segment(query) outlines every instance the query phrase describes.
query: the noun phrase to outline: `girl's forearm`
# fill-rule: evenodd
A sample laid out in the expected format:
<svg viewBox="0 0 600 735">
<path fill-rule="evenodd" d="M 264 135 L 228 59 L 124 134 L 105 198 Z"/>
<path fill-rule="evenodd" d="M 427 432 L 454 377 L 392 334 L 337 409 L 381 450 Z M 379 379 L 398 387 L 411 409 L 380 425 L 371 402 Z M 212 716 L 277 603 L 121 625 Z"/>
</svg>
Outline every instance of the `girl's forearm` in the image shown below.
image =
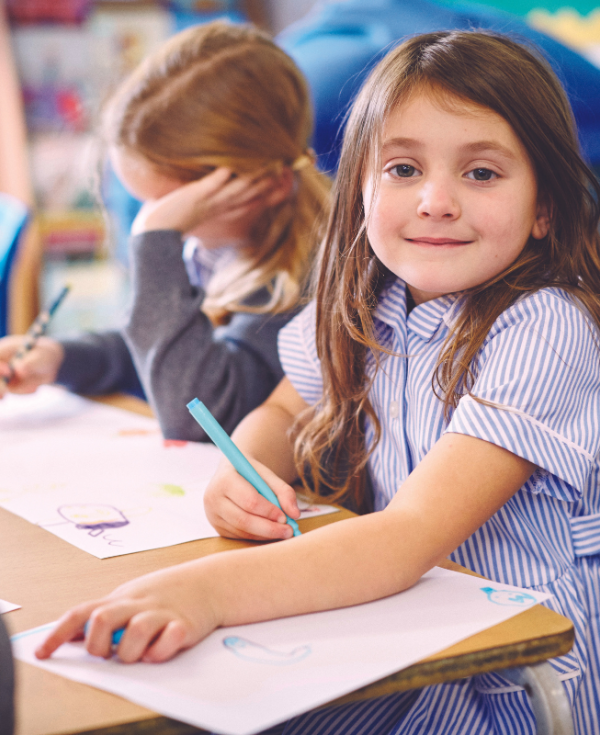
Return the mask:
<svg viewBox="0 0 600 735">
<path fill-rule="evenodd" d="M 462 435 L 448 434 L 440 440 L 402 486 L 386 510 L 332 524 L 300 537 L 267 546 L 219 555 L 207 559 L 202 574 L 209 588 L 220 625 L 232 625 L 357 604 L 390 595 L 410 587 L 427 571 L 455 549 L 501 507 L 523 484 L 536 467 L 531 463 L 490 443 Z"/>
<path fill-rule="evenodd" d="M 409 587 L 439 559 L 422 555 L 421 563 L 414 563 L 413 550 L 418 541 L 416 532 L 399 534 L 399 525 L 406 529 L 417 526 L 394 515 L 384 512 L 338 522 L 286 542 L 221 554 L 202 560 L 197 569 L 200 584 L 206 585 L 220 625 L 235 625 L 357 604 L 387 596 Z"/>
</svg>

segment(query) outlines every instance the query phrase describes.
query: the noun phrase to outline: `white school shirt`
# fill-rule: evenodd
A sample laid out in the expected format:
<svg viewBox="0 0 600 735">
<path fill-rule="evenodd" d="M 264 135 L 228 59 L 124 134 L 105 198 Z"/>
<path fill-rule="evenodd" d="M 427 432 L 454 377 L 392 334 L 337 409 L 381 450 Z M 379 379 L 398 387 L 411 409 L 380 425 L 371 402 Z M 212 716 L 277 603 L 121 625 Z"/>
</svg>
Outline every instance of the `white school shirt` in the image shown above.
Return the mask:
<svg viewBox="0 0 600 735">
<path fill-rule="evenodd" d="M 230 264 L 237 258 L 238 252 L 233 244 L 225 244 L 219 247 L 205 248 L 199 238 L 193 236 L 186 239 L 183 245 L 182 256 L 188 277 L 192 285 L 205 289 L 214 273 Z"/>
<path fill-rule="evenodd" d="M 432 381 L 436 361 L 461 303 L 454 294 L 417 305 L 406 318 L 405 284 L 397 278 L 382 293 L 374 317 L 377 340 L 398 356 L 383 356 L 369 396 L 380 423 L 383 437 L 368 461 L 376 510 L 384 509 L 408 475 L 445 432 L 460 433 L 489 441 L 533 462 L 539 467 L 525 485 L 490 519 L 450 556 L 453 560 L 495 581 L 547 591 L 555 596 L 547 605 L 570 618 L 576 626 L 576 643 L 573 652 L 552 661 L 576 706 L 575 715 L 578 733 L 600 733 L 600 358 L 598 331 L 573 298 L 558 288 L 548 288 L 525 296 L 498 317 L 477 355 L 477 376 L 471 393 L 495 405 L 485 405 L 465 395 L 446 423 L 442 403 L 433 392 Z M 281 331 L 279 339 L 280 358 L 286 374 L 304 400 L 313 405 L 321 396 L 322 380 L 315 342 L 315 307 L 312 303 Z M 514 692 L 516 688 L 496 674 L 474 677 L 474 696 Z M 423 689 L 420 706 L 441 706 L 440 686 Z M 444 729 L 438 722 L 436 733 L 472 731 Z M 372 442 L 372 427 L 366 426 L 367 443 Z M 496 696 L 493 706 L 502 708 Z"/>
</svg>

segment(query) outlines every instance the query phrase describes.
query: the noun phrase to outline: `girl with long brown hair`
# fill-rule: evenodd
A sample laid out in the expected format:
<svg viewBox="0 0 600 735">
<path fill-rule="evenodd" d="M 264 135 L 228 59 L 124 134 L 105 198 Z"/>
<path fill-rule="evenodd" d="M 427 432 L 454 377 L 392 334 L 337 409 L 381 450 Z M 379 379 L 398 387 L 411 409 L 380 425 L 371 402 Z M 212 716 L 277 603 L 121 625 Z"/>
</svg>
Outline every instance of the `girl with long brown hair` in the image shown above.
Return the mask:
<svg viewBox="0 0 600 735">
<path fill-rule="evenodd" d="M 44 340 L 15 366 L 8 390 L 29 393 L 40 384 L 56 381 L 85 394 L 135 389 L 139 379 L 166 436 L 177 439 L 207 439 L 185 409 L 185 402 L 198 393 L 229 430 L 272 391 L 283 375 L 276 349 L 277 330 L 291 318 L 300 303 L 321 217 L 328 210 L 329 180 L 315 169 L 308 145 L 313 126 L 307 87 L 294 62 L 264 33 L 251 26 L 213 22 L 180 32 L 139 66 L 118 88 L 103 111 L 102 135 L 119 178 L 135 197 L 145 202 L 133 225 L 130 246 L 133 291 L 131 312 L 123 330 L 59 341 Z M 15 337 L 0 341 L 0 374 L 10 376 L 8 363 L 23 339 Z M 6 384 L 0 380 L 0 395 Z"/>
<path fill-rule="evenodd" d="M 294 538 L 282 512 L 263 499 L 224 461 L 206 494 L 206 513 L 221 534 L 237 538 L 290 539 L 285 543 L 219 555 L 125 584 L 107 598 L 83 604 L 66 615 L 37 653 L 45 658 L 63 641 L 81 634 L 88 618 L 87 650 L 100 656 L 109 653 L 111 630 L 127 626 L 117 654 L 124 660 L 162 661 L 217 627 L 352 605 L 403 591 L 446 556 L 496 582 L 550 592 L 549 606 L 573 619 L 577 633 L 573 651 L 550 662 L 571 702 L 576 733 L 600 733 L 600 622 L 597 614 L 600 549 L 600 246 L 598 231 L 600 187 L 580 157 L 569 105 L 555 75 L 537 54 L 502 36 L 479 32 L 439 32 L 412 38 L 391 52 L 374 71 L 356 101 L 347 126 L 332 214 L 321 252 L 315 301 L 280 333 L 280 352 L 287 375 L 268 400 L 241 423 L 233 437 L 264 475 L 290 518 L 298 515 L 291 483 L 299 478 L 316 494 L 375 511 Z M 524 691 L 495 673 L 383 698 L 378 703 L 310 713 L 286 723 L 283 733 L 487 734 L 536 732 L 536 724 Z"/>
</svg>

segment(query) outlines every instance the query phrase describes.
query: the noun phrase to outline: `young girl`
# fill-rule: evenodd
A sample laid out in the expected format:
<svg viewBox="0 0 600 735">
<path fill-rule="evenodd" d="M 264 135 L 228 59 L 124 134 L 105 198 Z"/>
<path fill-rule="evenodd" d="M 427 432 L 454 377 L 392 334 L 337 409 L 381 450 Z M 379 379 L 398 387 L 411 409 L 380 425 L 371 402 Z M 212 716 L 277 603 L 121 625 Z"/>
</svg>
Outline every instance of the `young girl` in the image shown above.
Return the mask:
<svg viewBox="0 0 600 735">
<path fill-rule="evenodd" d="M 369 506 L 367 474 L 375 512 L 333 524 L 283 543 L 220 554 L 131 581 L 104 599 L 83 604 L 66 615 L 37 653 L 45 658 L 63 642 L 81 634 L 89 618 L 86 648 L 95 655 L 109 655 L 111 630 L 127 626 L 117 653 L 125 661 L 163 661 L 218 627 L 351 605 L 403 591 L 446 556 L 495 581 L 551 592 L 549 606 L 573 620 L 577 635 L 573 652 L 552 661 L 571 700 L 578 734 L 600 733 L 600 486 L 599 482 L 600 416 L 600 245 L 598 231 L 600 188 L 580 158 L 566 98 L 552 72 L 531 52 L 504 37 L 475 32 L 439 32 L 408 40 L 383 59 L 358 97 L 347 128 L 332 216 L 322 251 L 316 301 L 281 332 L 280 349 L 287 375 L 268 400 L 241 423 L 233 436 L 243 451 L 255 461 L 290 516 L 298 517 L 290 482 L 300 475 L 337 500 L 351 497 L 359 508 Z M 287 724 L 284 733 L 535 733 L 535 725 L 524 691 L 494 673 L 342 708 L 312 712 Z M 224 460 L 206 496 L 207 513 L 218 530 L 226 536 L 273 539 L 292 536 L 281 512 L 266 502 Z"/>
<path fill-rule="evenodd" d="M 251 27 L 217 22 L 182 31 L 142 64 L 116 91 L 103 118 L 103 132 L 116 173 L 134 196 L 146 202 L 133 225 L 130 247 L 133 291 L 132 309 L 124 331 L 95 334 L 69 341 L 40 340 L 36 349 L 15 365 L 15 374 L 7 389 L 27 393 L 42 383 L 57 381 L 76 391 L 89 394 L 136 389 L 138 376 L 168 438 L 206 439 L 185 408 L 185 402 L 198 394 L 228 430 L 269 395 L 283 375 L 277 354 L 277 332 L 293 315 L 311 259 L 316 227 L 328 200 L 328 180 L 314 168 L 307 146 L 313 125 L 306 86 L 297 66 L 265 34 Z M 23 338 L 10 338 L 0 342 L 0 374 L 10 376 L 8 364 Z"/>
</svg>

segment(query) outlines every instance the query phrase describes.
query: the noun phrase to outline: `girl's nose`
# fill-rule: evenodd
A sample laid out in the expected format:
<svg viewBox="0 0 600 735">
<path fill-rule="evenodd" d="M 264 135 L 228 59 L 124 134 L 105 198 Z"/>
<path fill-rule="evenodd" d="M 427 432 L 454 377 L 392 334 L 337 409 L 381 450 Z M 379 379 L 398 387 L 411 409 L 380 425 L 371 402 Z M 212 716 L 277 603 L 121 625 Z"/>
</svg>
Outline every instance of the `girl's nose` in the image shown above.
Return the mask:
<svg viewBox="0 0 600 735">
<path fill-rule="evenodd" d="M 420 196 L 417 208 L 418 215 L 425 218 L 430 218 L 444 220 L 452 220 L 457 218 L 460 214 L 460 208 L 451 186 L 445 182 L 428 181 L 424 183 L 420 191 Z"/>
</svg>

